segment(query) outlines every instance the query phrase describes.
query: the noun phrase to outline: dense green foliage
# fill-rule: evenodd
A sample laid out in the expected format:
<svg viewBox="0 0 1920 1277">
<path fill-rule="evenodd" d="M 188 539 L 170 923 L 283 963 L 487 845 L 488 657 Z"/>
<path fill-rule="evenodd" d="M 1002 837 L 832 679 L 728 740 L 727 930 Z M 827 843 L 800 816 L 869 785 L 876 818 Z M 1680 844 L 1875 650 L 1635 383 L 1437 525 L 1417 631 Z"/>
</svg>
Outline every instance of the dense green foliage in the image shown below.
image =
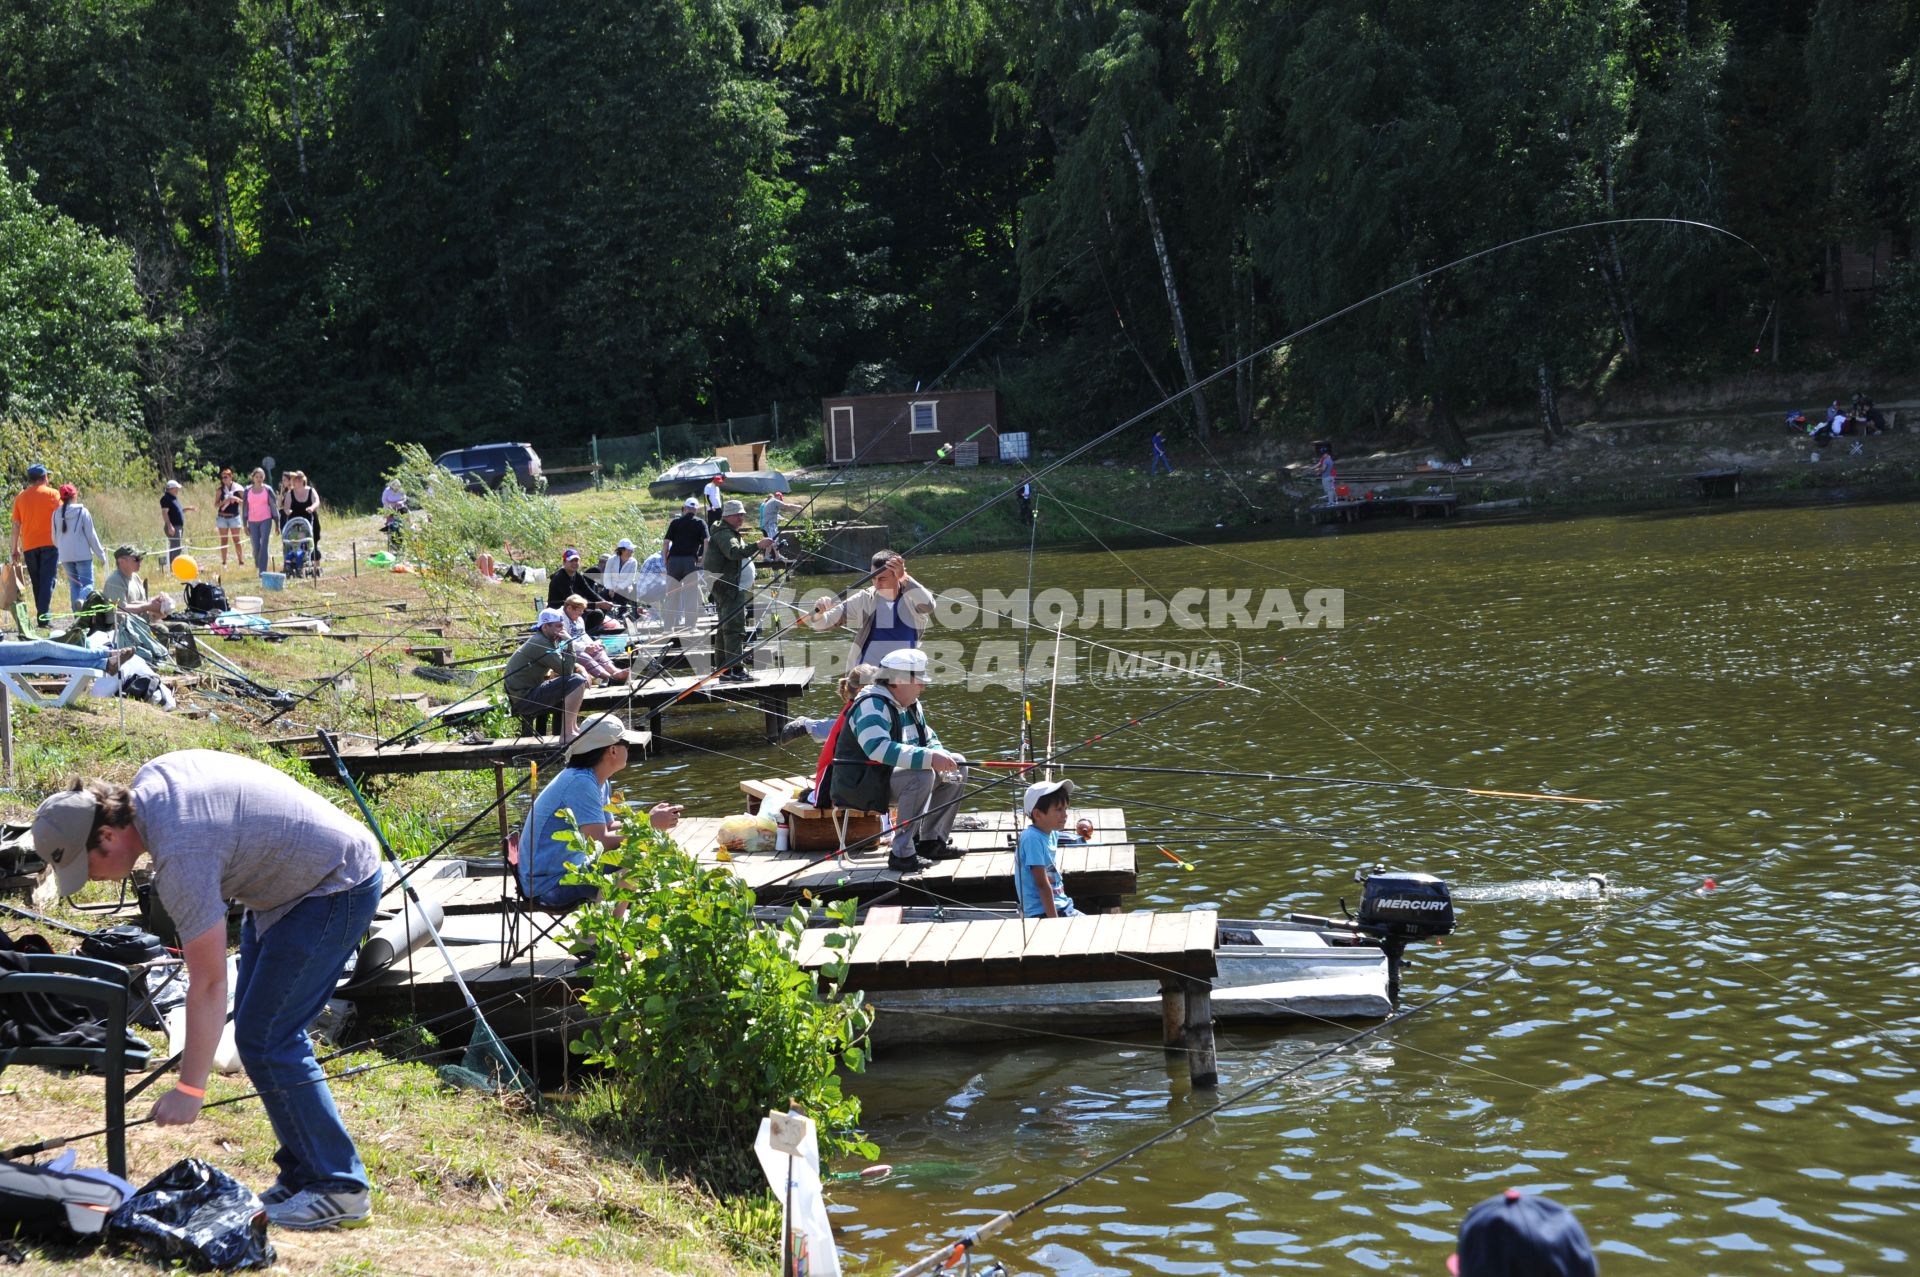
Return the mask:
<svg viewBox="0 0 1920 1277">
<path fill-rule="evenodd" d="M 503 567 L 518 553 L 537 563 L 550 561 L 564 522 L 559 508 L 509 482 L 490 489 L 473 490 L 441 467 L 417 443 L 398 443 L 399 462 L 387 474 L 407 494 L 409 511 L 401 520 L 407 558 L 421 569 L 423 586 L 430 595 L 453 610 L 482 586 L 474 565 L 481 550 L 492 553 Z"/>
<path fill-rule="evenodd" d="M 1909 367 L 1916 334 L 1885 331 L 1911 308 L 1874 297 L 1913 246 L 1920 186 L 1920 12 L 1907 0 L 1536 0 L 1520 5 L 1448 0 L 571 0 L 567 3 L 287 0 L 0 0 L 0 202 L 28 209 L 22 189 L 72 222 L 32 221 L 61 242 L 74 316 L 111 314 L 63 346 L 91 375 L 44 376 L 33 410 L 125 415 L 128 324 L 149 323 L 135 382 L 143 425 L 167 459 L 189 442 L 243 467 L 269 451 L 334 491 L 372 488 L 394 438 L 428 447 L 513 437 L 553 450 L 692 417 L 754 414 L 777 402 L 794 430 L 818 395 L 929 384 L 999 384 L 1019 425 L 1058 442 L 1081 436 L 1350 303 L 1453 258 L 1543 229 L 1610 217 L 1689 217 L 1728 226 L 1760 251 L 1699 230 L 1645 226 L 1586 232 L 1503 253 L 1367 307 L 1183 401 L 1177 434 L 1417 430 L 1457 447 L 1460 416 L 1493 408 L 1552 421 L 1557 393 L 1774 365 L 1815 367 L 1873 357 Z M 44 288 L 24 302 L 0 292 L 0 331 L 29 331 L 48 310 Z M 132 270 L 142 306 L 105 285 Z"/>
<path fill-rule="evenodd" d="M 569 869 L 568 879 L 598 884 L 604 897 L 574 914 L 573 941 L 592 950 L 582 970 L 591 982 L 581 999 L 594 1018 L 574 1046 L 589 1062 L 607 1068 L 621 1104 L 621 1124 L 685 1168 L 710 1178 L 753 1180 L 752 1158 L 743 1156 L 765 1111 L 794 1100 L 817 1121 L 824 1151 L 877 1153 L 858 1136 L 859 1100 L 842 1092 L 838 1068 L 863 1069 L 870 1013 L 857 994 L 840 997 L 834 982 L 845 978 L 844 960 L 822 973 L 827 989 L 794 962 L 790 949 L 805 927 L 806 908 L 796 905 L 780 928 L 756 923 L 753 893 L 740 878 L 722 869 L 707 869 L 670 839 L 647 826 L 643 812 L 627 812 L 626 838 L 620 850 L 603 854 L 600 870 Z M 843 922 L 851 922 L 853 901 L 832 908 Z"/>
</svg>

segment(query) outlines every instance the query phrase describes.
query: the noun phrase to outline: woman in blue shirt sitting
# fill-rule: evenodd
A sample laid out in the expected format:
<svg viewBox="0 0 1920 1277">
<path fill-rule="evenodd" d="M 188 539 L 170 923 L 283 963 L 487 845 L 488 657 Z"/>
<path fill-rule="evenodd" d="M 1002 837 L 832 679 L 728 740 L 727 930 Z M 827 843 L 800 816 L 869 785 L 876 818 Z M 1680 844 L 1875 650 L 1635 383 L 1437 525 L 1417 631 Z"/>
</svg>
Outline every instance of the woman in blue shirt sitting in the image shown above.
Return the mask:
<svg viewBox="0 0 1920 1277">
<path fill-rule="evenodd" d="M 538 795 L 522 831 L 518 868 L 525 897 L 545 907 L 563 908 L 598 897 L 597 887 L 562 882 L 568 864 L 587 862 L 592 847 L 616 850 L 622 843 L 621 825 L 608 814 L 611 776 L 627 767 L 630 752 L 624 740 L 624 724 L 616 715 L 605 714 L 591 722 L 568 747 L 566 766 Z M 651 827 L 664 832 L 675 827 L 682 807 L 661 802 L 647 813 Z M 577 832 L 588 846 L 558 840 L 558 835 Z"/>
</svg>

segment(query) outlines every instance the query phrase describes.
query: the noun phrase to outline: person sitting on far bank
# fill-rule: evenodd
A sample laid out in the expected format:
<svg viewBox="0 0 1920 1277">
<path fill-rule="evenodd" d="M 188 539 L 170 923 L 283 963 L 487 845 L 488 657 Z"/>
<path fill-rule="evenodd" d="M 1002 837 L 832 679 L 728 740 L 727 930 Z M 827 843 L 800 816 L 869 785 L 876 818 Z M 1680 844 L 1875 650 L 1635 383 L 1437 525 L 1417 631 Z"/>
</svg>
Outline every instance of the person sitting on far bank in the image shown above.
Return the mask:
<svg viewBox="0 0 1920 1277">
<path fill-rule="evenodd" d="M 870 584 L 838 602 L 822 598 L 804 621 L 818 631 L 842 625 L 854 632 L 848 665 L 879 664 L 889 652 L 917 647 L 935 611 L 932 593 L 908 573 L 905 557 L 889 548 L 875 552 L 870 561 L 872 576 Z"/>
<path fill-rule="evenodd" d="M 1456 1252 L 1447 1259 L 1447 1271 L 1457 1277 L 1598 1277 L 1598 1265 L 1585 1232 L 1573 1214 L 1564 1206 L 1545 1196 L 1528 1196 L 1511 1187 L 1502 1194 L 1479 1203 L 1465 1217 L 1458 1232 Z"/>
<path fill-rule="evenodd" d="M 534 633 L 509 657 L 502 683 L 508 698 L 510 712 L 521 719 L 536 718 L 557 710 L 560 715 L 560 739 L 571 740 L 577 732 L 579 711 L 587 688 L 587 678 L 576 672 L 576 660 L 572 644 L 567 635 L 567 618 L 563 611 L 550 608 L 540 611 Z"/>
<path fill-rule="evenodd" d="M 1057 851 L 1068 816 L 1068 807 L 1074 788 L 1072 782 L 1064 779 L 1032 783 L 1025 791 L 1022 805 L 1031 823 L 1021 834 L 1016 849 L 1015 889 L 1023 918 L 1081 916 L 1065 892 L 1057 865 Z"/>
<path fill-rule="evenodd" d="M 369 1176 L 338 1112 L 307 1034 L 374 916 L 382 889 L 378 847 L 367 828 L 282 772 L 252 759 L 209 749 L 162 753 L 139 769 L 129 786 L 93 779 L 46 798 L 34 816 L 33 846 L 51 863 L 60 895 L 71 895 L 91 881 L 123 881 L 143 856 L 152 859 L 154 891 L 179 933 L 188 976 L 185 1043 L 175 1084 L 152 1104 L 151 1120 L 160 1127 L 192 1124 L 201 1113 L 207 1080 L 229 1011 L 227 901 L 245 905 L 232 1007 L 234 1041 L 250 1085 L 257 1090 L 277 1143 L 277 1182 L 262 1195 L 268 1222 L 280 1228 L 315 1230 L 364 1225 L 371 1215 Z"/>
<path fill-rule="evenodd" d="M 611 712 L 595 718 L 568 747 L 566 766 L 545 786 L 535 800 L 521 834 L 517 871 L 524 894 L 539 905 L 559 909 L 596 899 L 601 893 L 594 885 L 562 882 L 569 864 L 586 864 L 595 849 L 617 850 L 623 837 L 620 825 L 608 812 L 611 778 L 627 766 L 630 751 L 624 740 L 624 724 Z M 664 832 L 676 826 L 682 807 L 660 802 L 647 813 L 652 828 Z M 560 840 L 559 835 L 577 832 L 588 846 Z"/>
<path fill-rule="evenodd" d="M 108 574 L 101 588 L 103 596 L 121 611 L 140 618 L 150 623 L 161 619 L 176 608 L 175 600 L 163 593 L 149 598 L 144 580 L 141 576 L 142 552 L 130 545 L 121 545 L 115 549 L 115 571 Z"/>
<path fill-rule="evenodd" d="M 905 874 L 927 867 L 925 862 L 957 856 L 947 841 L 966 779 L 965 758 L 945 750 L 928 721 L 920 701 L 927 682 L 928 659 L 924 651 L 907 649 L 889 653 L 880 663 L 876 682 L 855 695 L 835 744 L 829 784 L 831 805 L 865 811 L 898 810 L 889 847 L 888 868 Z"/>
<path fill-rule="evenodd" d="M 549 608 L 561 608 L 569 596 L 578 596 L 588 601 L 585 623 L 589 634 L 600 634 L 609 616 L 618 608 L 581 568 L 581 556 L 577 549 L 569 548 L 564 551 L 562 567 L 550 577 L 546 601 Z"/>
<path fill-rule="evenodd" d="M 583 619 L 588 612 L 587 601 L 576 594 L 563 601 L 562 610 L 567 619 L 567 634 L 580 668 L 592 679 L 601 679 L 611 684 L 620 684 L 629 681 L 631 671 L 617 668 L 603 645 L 587 634 Z"/>
</svg>

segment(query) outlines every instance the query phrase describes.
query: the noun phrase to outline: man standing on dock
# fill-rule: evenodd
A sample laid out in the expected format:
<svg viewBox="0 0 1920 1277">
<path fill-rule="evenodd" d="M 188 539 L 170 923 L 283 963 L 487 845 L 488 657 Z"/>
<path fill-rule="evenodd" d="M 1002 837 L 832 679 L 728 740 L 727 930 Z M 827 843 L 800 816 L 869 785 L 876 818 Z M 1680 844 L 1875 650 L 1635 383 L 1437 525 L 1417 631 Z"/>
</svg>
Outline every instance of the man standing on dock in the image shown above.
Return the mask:
<svg viewBox="0 0 1920 1277">
<path fill-rule="evenodd" d="M 681 515 L 670 522 L 665 531 L 662 548 L 666 573 L 673 583 L 668 591 L 665 603 L 665 622 L 670 629 L 693 628 L 700 615 L 698 575 L 709 537 L 708 523 L 700 517 L 700 504 L 697 498 L 689 497 L 684 501 Z"/>
<path fill-rule="evenodd" d="M 804 621 L 813 628 L 822 631 L 843 625 L 855 632 L 848 658 L 848 670 L 862 663 L 880 665 L 887 653 L 918 647 L 920 637 L 930 622 L 936 606 L 930 590 L 909 575 L 905 557 L 890 549 L 877 550 L 871 559 L 872 583 L 837 603 L 823 597 Z"/>
<path fill-rule="evenodd" d="M 714 645 L 714 666 L 721 682 L 745 682 L 751 677 L 741 662 L 746 633 L 747 591 L 742 579 L 756 552 L 770 550 L 774 543 L 766 536 L 749 542 L 739 534 L 745 518 L 745 506 L 738 500 L 727 500 L 721 509 L 721 520 L 715 524 L 705 552 L 704 568 L 713 578 L 712 596 L 717 618 Z"/>
<path fill-rule="evenodd" d="M 890 805 L 897 808 L 898 823 L 893 827 L 887 866 L 904 874 L 926 867 L 925 862 L 956 856 L 947 841 L 966 779 L 965 758 L 944 750 L 918 702 L 927 682 L 927 655 L 921 650 L 909 649 L 890 652 L 881 662 L 877 681 L 857 694 L 847 712 L 847 722 L 835 741 L 830 789 L 834 804 L 858 810 L 883 811 Z"/>
</svg>

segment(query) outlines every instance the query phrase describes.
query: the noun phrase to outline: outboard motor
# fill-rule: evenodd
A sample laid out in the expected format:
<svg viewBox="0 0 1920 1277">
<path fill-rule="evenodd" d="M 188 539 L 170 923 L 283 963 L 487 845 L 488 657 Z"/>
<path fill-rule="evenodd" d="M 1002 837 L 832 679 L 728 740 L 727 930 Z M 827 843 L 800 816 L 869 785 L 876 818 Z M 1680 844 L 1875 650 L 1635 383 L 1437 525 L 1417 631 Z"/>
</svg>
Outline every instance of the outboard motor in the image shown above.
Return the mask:
<svg viewBox="0 0 1920 1277">
<path fill-rule="evenodd" d="M 1378 868 L 1361 876 L 1362 893 L 1356 922 L 1360 930 L 1381 939 L 1412 940 L 1436 938 L 1450 934 L 1456 926 L 1450 890 L 1444 881 L 1430 874 L 1382 870 Z"/>
</svg>

